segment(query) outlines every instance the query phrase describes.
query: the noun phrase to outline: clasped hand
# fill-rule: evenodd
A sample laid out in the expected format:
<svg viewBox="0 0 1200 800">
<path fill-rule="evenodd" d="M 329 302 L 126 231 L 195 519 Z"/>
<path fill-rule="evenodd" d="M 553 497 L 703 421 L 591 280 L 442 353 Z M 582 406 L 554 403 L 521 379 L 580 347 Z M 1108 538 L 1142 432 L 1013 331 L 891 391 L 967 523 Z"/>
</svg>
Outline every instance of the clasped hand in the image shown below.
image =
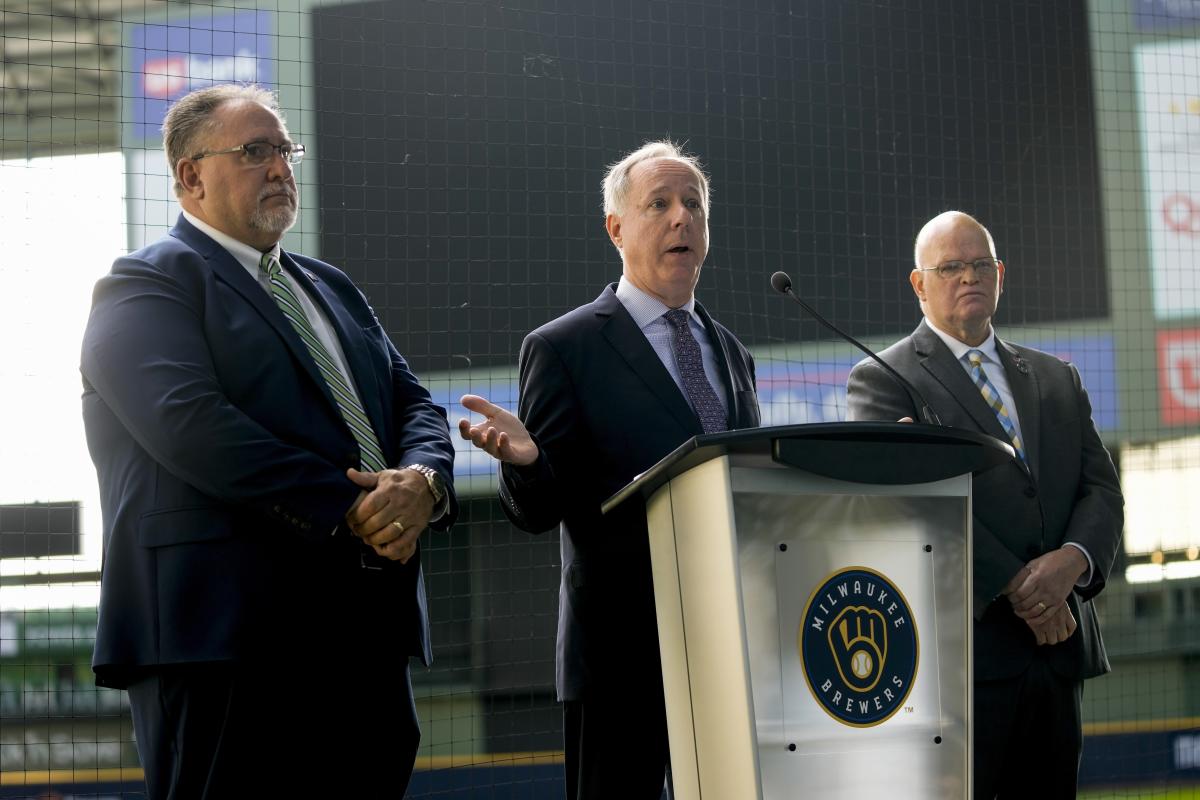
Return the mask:
<svg viewBox="0 0 1200 800">
<path fill-rule="evenodd" d="M 347 475 L 362 491 L 355 503 L 347 513 L 345 519 L 352 532 L 382 557 L 406 563 L 415 553 L 419 536 L 428 525 L 434 508 L 434 499 L 425 476 L 414 470 L 406 469 L 388 469 L 373 474 L 349 468 Z"/>
<path fill-rule="evenodd" d="M 1018 617 L 1024 620 L 1035 635 L 1038 644 L 1056 644 L 1069 638 L 1077 628 L 1077 623 L 1066 601 L 1079 577 L 1088 569 L 1087 559 L 1077 548 L 1066 546 L 1040 556 L 1022 567 L 1003 590 Z"/>
</svg>

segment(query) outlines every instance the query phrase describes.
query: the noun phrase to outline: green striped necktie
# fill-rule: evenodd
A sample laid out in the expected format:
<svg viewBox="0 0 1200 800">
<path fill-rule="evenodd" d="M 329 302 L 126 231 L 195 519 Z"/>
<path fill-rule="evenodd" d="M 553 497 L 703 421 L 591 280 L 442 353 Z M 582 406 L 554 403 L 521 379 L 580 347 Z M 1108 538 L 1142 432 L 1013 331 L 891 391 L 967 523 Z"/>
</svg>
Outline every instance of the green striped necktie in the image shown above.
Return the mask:
<svg viewBox="0 0 1200 800">
<path fill-rule="evenodd" d="M 361 404 L 328 352 L 316 335 L 297 297 L 287 273 L 282 270 L 279 260 L 272 253 L 265 253 L 258 264 L 268 277 L 272 296 L 306 346 L 337 403 L 343 418 L 359 444 L 362 470 L 376 473 L 386 468 L 386 462 L 377 438 Z"/>
</svg>

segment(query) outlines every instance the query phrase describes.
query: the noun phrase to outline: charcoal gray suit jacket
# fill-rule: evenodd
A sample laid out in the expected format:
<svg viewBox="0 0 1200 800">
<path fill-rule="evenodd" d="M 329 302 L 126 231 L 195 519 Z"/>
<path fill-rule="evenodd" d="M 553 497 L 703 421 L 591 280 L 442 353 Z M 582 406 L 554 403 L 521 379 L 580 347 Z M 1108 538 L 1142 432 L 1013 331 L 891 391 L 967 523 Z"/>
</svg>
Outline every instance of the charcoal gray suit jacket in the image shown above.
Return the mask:
<svg viewBox="0 0 1200 800">
<path fill-rule="evenodd" d="M 1075 367 L 1043 352 L 997 340 L 997 350 L 1014 397 L 1029 465 L 1016 460 L 976 476 L 973 487 L 974 531 L 974 660 L 976 681 L 1008 677 L 1021 673 L 1035 656 L 1036 640 L 1025 622 L 1016 616 L 1001 590 L 1027 561 L 1074 541 L 1089 552 L 1095 564 L 1090 583 L 1073 591 L 1067 601 L 1080 627 L 1066 642 L 1046 647 L 1052 668 L 1063 677 L 1084 679 L 1110 670 L 1091 599 L 1104 588 L 1122 538 L 1123 502 L 1116 471 L 1092 421 L 1090 401 Z M 882 358 L 915 385 L 945 425 L 979 432 L 1010 441 L 969 375 L 924 320 L 912 334 L 880 353 Z M 847 384 L 850 420 L 894 421 L 905 416 L 920 419 L 911 397 L 874 362 L 865 359 L 852 370 Z"/>
</svg>

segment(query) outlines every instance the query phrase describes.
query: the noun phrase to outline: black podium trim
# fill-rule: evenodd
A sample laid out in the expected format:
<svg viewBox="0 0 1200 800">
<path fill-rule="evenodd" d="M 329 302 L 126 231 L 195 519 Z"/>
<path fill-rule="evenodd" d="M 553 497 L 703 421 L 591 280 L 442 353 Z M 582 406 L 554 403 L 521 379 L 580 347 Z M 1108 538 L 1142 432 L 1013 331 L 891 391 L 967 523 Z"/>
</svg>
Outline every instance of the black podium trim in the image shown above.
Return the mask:
<svg viewBox="0 0 1200 800">
<path fill-rule="evenodd" d="M 994 438 L 974 431 L 913 423 L 871 422 L 843 422 L 747 429 L 693 437 L 601 504 L 603 514 L 635 496 L 645 499 L 667 482 L 701 463 L 726 455 L 768 455 L 775 462 L 834 479 L 869 484 L 915 484 L 931 482 L 969 473 L 978 474 L 1016 458 L 1012 446 Z"/>
</svg>

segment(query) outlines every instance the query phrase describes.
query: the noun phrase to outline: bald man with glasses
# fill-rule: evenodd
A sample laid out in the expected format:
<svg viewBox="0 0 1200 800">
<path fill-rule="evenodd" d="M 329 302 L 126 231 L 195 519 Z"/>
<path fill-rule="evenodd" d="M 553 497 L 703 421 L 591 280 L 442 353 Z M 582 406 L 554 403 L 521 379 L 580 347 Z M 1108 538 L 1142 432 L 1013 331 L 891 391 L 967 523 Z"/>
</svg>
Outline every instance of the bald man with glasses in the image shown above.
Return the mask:
<svg viewBox="0 0 1200 800">
<path fill-rule="evenodd" d="M 880 356 L 917 387 L 944 424 L 989 434 L 1014 446 L 1016 460 L 976 476 L 973 489 L 974 785 L 974 798 L 1074 798 L 1082 743 L 1080 711 L 1083 680 L 1110 670 L 1091 600 L 1104 588 L 1121 540 L 1124 507 L 1116 471 L 1092 421 L 1090 401 L 1075 367 L 1050 355 L 1000 340 L 990 324 L 1003 289 L 1005 269 L 989 232 L 970 215 L 951 210 L 930 220 L 917 236 L 910 282 L 925 318 L 911 335 L 885 350 Z M 910 395 L 871 360 L 855 366 L 848 380 L 849 419 L 875 421 L 918 418 Z"/>
</svg>

